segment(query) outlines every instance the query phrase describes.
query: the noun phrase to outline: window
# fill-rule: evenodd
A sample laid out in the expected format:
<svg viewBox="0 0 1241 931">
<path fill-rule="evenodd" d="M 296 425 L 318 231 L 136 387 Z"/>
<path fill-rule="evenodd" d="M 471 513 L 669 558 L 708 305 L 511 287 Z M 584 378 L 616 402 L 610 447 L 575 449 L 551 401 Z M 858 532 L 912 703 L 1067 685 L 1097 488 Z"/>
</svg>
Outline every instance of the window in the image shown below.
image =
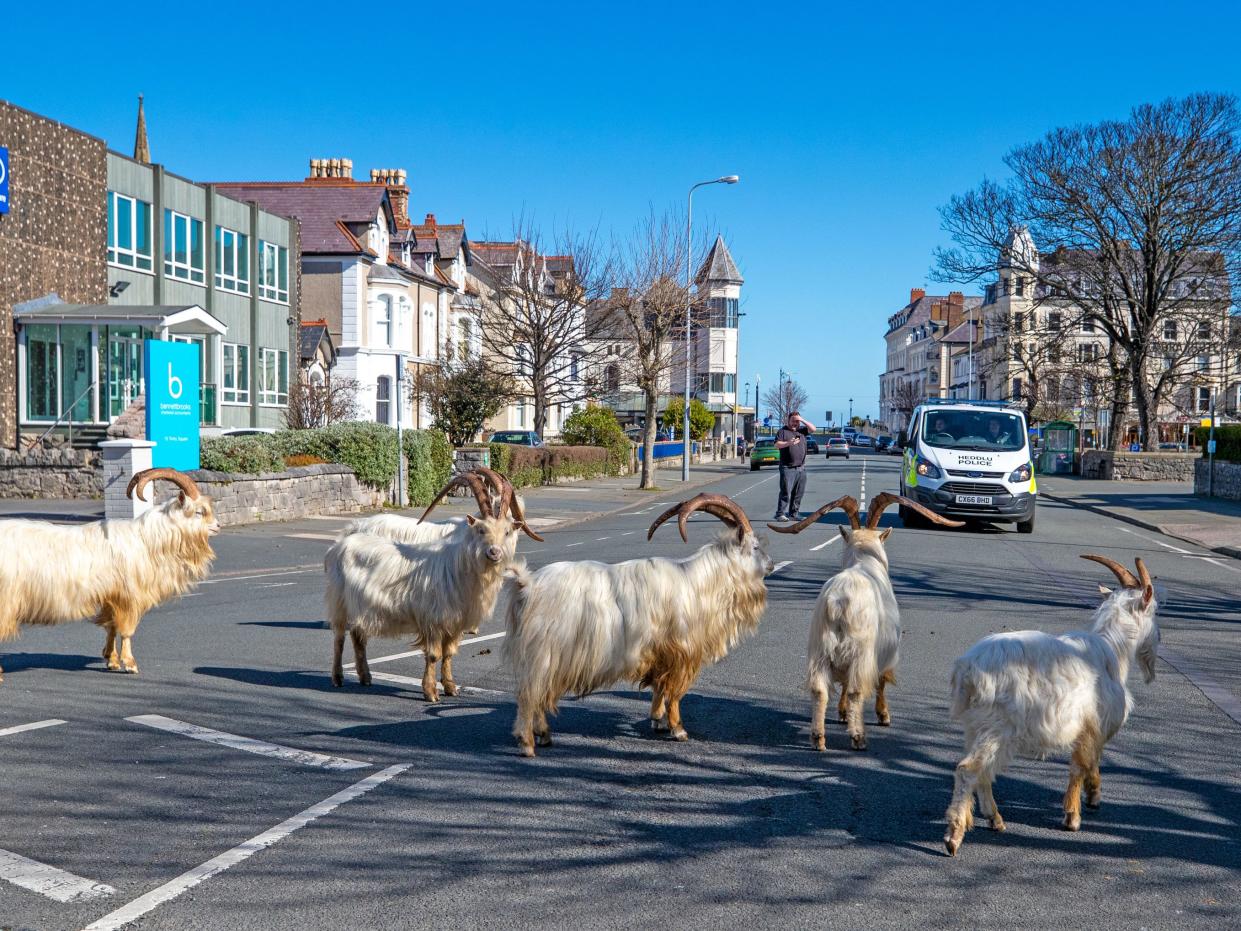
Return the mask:
<svg viewBox="0 0 1241 931">
<path fill-rule="evenodd" d="M 1012 400 L 1022 400 L 1022 395 L 1023 383 L 1021 378 L 1015 377 L 1012 381 Z"/>
<path fill-rule="evenodd" d="M 620 368 L 616 363 L 612 363 L 606 366 L 604 380 L 604 388 L 607 393 L 618 393 L 620 385 Z"/>
<path fill-rule="evenodd" d="M 259 365 L 258 369 L 259 381 L 259 403 L 266 405 L 288 405 L 288 351 L 263 348 L 259 350 Z"/>
<path fill-rule="evenodd" d="M 1197 395 L 1196 408 L 1197 412 L 1203 413 L 1210 411 L 1211 401 L 1210 392 L 1210 388 L 1206 387 L 1199 387 L 1195 390 Z"/>
<path fill-rule="evenodd" d="M 288 251 L 286 247 L 260 240 L 259 247 L 259 297 L 282 303 L 288 303 L 289 298 L 288 277 Z"/>
<path fill-rule="evenodd" d="M 392 310 L 392 298 L 388 295 L 380 295 L 374 304 L 375 310 L 373 343 L 377 346 L 388 347 L 392 346 L 392 325 L 393 321 Z"/>
<path fill-rule="evenodd" d="M 147 271 L 153 271 L 151 232 L 151 204 L 109 191 L 107 195 L 108 224 L 107 261 L 112 264 Z"/>
<path fill-rule="evenodd" d="M 708 326 L 716 328 L 734 328 L 738 327 L 739 311 L 739 300 L 735 298 L 709 298 L 708 303 Z"/>
<path fill-rule="evenodd" d="M 1206 355 L 1201 355 L 1197 357 L 1197 371 L 1208 371 L 1210 367 L 1210 358 Z"/>
<path fill-rule="evenodd" d="M 989 305 L 995 303 L 996 297 L 996 284 L 990 284 L 985 287 L 985 292 L 984 303 Z"/>
<path fill-rule="evenodd" d="M 250 400 L 249 346 L 230 343 L 223 343 L 222 399 L 224 403 L 235 404 L 248 404 Z"/>
<path fill-rule="evenodd" d="M 164 215 L 164 237 L 163 246 L 164 268 L 166 276 L 198 284 L 205 284 L 205 263 L 202 221 L 165 208 Z"/>
<path fill-rule="evenodd" d="M 249 269 L 248 236 L 223 227 L 217 226 L 215 230 L 215 283 L 218 288 L 242 294 L 248 294 L 250 283 Z"/>
<path fill-rule="evenodd" d="M 377 379 L 376 388 L 376 421 L 385 424 L 390 423 L 390 414 L 391 404 L 390 400 L 391 390 L 391 378 L 387 376 L 381 376 Z"/>
<path fill-rule="evenodd" d="M 470 358 L 473 335 L 473 320 L 468 317 L 463 317 L 458 322 L 458 352 L 460 360 L 466 360 Z M 574 380 L 576 380 L 576 356 L 574 360 L 575 371 Z"/>
<path fill-rule="evenodd" d="M 1047 320 L 1048 331 L 1057 332 L 1061 330 L 1062 324 L 1062 314 L 1059 312 L 1049 312 Z"/>
<path fill-rule="evenodd" d="M 1011 279 L 1006 277 L 1001 280 L 1001 296 L 1009 296 L 1011 289 Z"/>
<path fill-rule="evenodd" d="M 1018 342 L 1014 342 L 1012 346 L 1012 356 L 1015 361 L 1019 361 L 1022 360 L 1022 345 Z"/>
<path fill-rule="evenodd" d="M 1209 321 L 1199 321 L 1197 329 L 1197 339 L 1205 341 L 1209 341 L 1211 338 L 1211 325 Z"/>
<path fill-rule="evenodd" d="M 1025 296 L 1025 280 L 1024 276 L 1016 276 L 1016 296 Z"/>
<path fill-rule="evenodd" d="M 709 390 L 714 393 L 734 393 L 736 389 L 736 375 L 732 373 L 711 373 L 710 377 Z"/>
<path fill-rule="evenodd" d="M 23 329 L 26 342 L 26 419 L 52 421 L 58 416 L 59 348 L 58 334 L 56 325 L 27 325 Z"/>
<path fill-rule="evenodd" d="M 1095 330 L 1095 321 L 1088 317 L 1084 317 L 1081 321 L 1080 328 L 1082 332 L 1093 333 Z"/>
<path fill-rule="evenodd" d="M 1176 341 L 1178 333 L 1177 324 L 1175 320 L 1164 321 L 1163 330 L 1163 338 L 1167 341 Z"/>
<path fill-rule="evenodd" d="M 1014 330 L 1017 332 L 1022 332 L 1025 328 L 1025 315 L 1026 314 L 1019 312 L 1014 315 Z"/>
<path fill-rule="evenodd" d="M 1099 348 L 1098 344 L 1092 343 L 1084 343 L 1077 346 L 1077 358 L 1079 363 L 1090 362 L 1096 361 L 1099 357 Z"/>
<path fill-rule="evenodd" d="M 580 381 L 580 357 L 576 354 L 571 356 L 570 363 L 570 381 L 575 383 Z"/>
<path fill-rule="evenodd" d="M 1170 370 L 1174 367 L 1175 363 L 1173 357 L 1169 355 L 1165 355 L 1163 359 L 1163 369 L 1166 371 Z"/>
</svg>

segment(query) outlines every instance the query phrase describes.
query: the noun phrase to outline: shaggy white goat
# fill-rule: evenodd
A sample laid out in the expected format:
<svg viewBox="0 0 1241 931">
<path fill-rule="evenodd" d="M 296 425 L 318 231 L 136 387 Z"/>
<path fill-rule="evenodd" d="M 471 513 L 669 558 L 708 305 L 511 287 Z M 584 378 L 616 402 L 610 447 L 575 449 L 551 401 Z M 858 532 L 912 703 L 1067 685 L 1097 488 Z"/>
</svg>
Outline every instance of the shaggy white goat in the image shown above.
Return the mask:
<svg viewBox="0 0 1241 931">
<path fill-rule="evenodd" d="M 1088 807 L 1097 807 L 1101 800 L 1100 760 L 1103 748 L 1126 721 L 1132 702 L 1125 680 L 1135 657 L 1148 683 L 1154 679 L 1159 633 L 1155 615 L 1158 607 L 1150 576 L 1141 559 L 1136 559 L 1137 578 L 1118 562 L 1100 555 L 1083 555 L 1112 569 L 1122 587 L 1114 593 L 1100 586 L 1107 596 L 1097 610 L 1091 630 L 1055 637 L 1035 630 L 996 634 L 983 639 L 955 662 L 951 681 L 953 717 L 965 726 L 965 755 L 956 768 L 953 798 L 947 812 L 947 830 L 943 841 L 949 855 L 955 855 L 967 830 L 973 827 L 973 796 L 976 791 L 980 808 L 994 830 L 1003 831 L 1005 826 L 992 794 L 992 782 L 1016 753 L 1036 757 L 1055 752 L 1071 751 L 1069 784 L 1063 801 L 1065 830 L 1078 831 L 1081 823 L 1081 793 L 1085 787 Z"/>
<path fill-rule="evenodd" d="M 114 519 L 77 526 L 62 526 L 40 521 L 5 520 L 0 535 L 0 641 L 17 637 L 21 625 L 51 625 L 91 618 L 107 632 L 103 656 L 111 670 L 138 673 L 130 641 L 142 617 L 149 609 L 184 593 L 206 576 L 214 555 L 208 539 L 219 530 L 210 501 L 187 475 L 164 468 L 141 471 L 132 478 L 126 492 L 145 500 L 144 491 L 149 482 L 164 478 L 181 488 L 180 494 L 134 519 Z"/>
<path fill-rule="evenodd" d="M 892 529 L 877 529 L 884 509 L 898 502 L 945 526 L 962 526 L 960 522 L 947 520 L 908 498 L 884 492 L 872 498 L 865 528 L 860 525 L 857 500 L 847 495 L 826 504 L 798 523 L 788 526 L 768 524 L 773 531 L 798 534 L 836 506 L 845 511 L 852 529 L 838 528 L 844 543 L 843 569 L 824 584 L 814 607 L 808 649 L 807 689 L 812 693 L 811 740 L 817 750 L 826 750 L 825 717 L 833 683 L 841 688 L 837 715 L 846 723 L 853 750 L 865 750 L 867 745 L 863 721 L 863 704 L 873 693 L 878 724 L 889 727 L 891 719 L 885 693 L 886 685 L 894 683 L 901 629 L 899 611 L 889 576 L 889 566 L 884 544 Z"/>
<path fill-rule="evenodd" d="M 534 756 L 535 736 L 543 747 L 551 744 L 547 713 L 555 713 L 558 700 L 566 693 L 586 694 L 625 679 L 653 689 L 651 720 L 656 731 L 669 731 L 676 740 L 687 740 L 678 705 L 704 665 L 721 659 L 742 635 L 754 631 L 766 606 L 765 576 L 773 570 L 765 539 L 755 535 L 745 514 L 735 502 L 721 495 L 701 494 L 668 510 L 652 524 L 647 537 L 674 514 L 686 543 L 686 519 L 698 509 L 720 518 L 730 529 L 686 559 L 651 557 L 611 565 L 588 561 L 554 563 L 528 574 L 522 565 L 513 572 L 507 621 L 506 656 L 516 676 L 518 709 L 514 732 L 524 756 Z"/>
<path fill-rule="evenodd" d="M 424 653 L 426 663 L 422 683 L 425 699 L 437 702 L 436 667 L 441 658 L 444 693 L 459 694 L 450 666 L 464 632 L 476 629 L 492 610 L 506 570 L 514 555 L 517 535 L 525 523 L 507 517 L 511 492 L 504 493 L 496 510 L 479 476 L 467 472 L 451 479 L 424 513 L 424 518 L 451 488 L 465 485 L 474 492 L 482 517 L 447 524 L 451 529 L 441 537 L 410 542 L 366 533 L 347 534 L 336 541 L 326 555 L 328 621 L 334 633 L 332 681 L 337 687 L 343 684 L 342 651 L 346 632 L 352 637 L 357 675 L 364 686 L 372 683 L 366 656 L 366 642 L 373 637 L 410 637 Z"/>
</svg>

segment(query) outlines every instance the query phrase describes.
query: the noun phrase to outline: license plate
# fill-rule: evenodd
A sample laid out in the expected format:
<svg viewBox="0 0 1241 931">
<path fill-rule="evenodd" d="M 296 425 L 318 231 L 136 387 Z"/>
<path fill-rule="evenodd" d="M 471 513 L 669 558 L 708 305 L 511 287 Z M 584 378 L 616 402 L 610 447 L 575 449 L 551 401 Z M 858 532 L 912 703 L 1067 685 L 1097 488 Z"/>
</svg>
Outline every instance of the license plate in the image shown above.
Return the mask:
<svg viewBox="0 0 1241 931">
<path fill-rule="evenodd" d="M 955 503 L 959 504 L 976 505 L 993 505 L 993 496 L 967 495 L 955 495 Z"/>
</svg>

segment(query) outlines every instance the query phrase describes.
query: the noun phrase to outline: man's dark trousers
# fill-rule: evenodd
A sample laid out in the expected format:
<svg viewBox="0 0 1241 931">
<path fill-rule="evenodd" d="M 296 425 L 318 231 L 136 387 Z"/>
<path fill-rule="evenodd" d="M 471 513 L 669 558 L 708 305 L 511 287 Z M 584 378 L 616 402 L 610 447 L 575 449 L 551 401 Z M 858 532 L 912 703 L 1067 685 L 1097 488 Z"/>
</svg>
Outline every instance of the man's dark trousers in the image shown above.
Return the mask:
<svg viewBox="0 0 1241 931">
<path fill-rule="evenodd" d="M 799 512 L 802 497 L 804 492 L 806 479 L 805 466 L 788 466 L 780 464 L 780 489 L 777 510 L 777 514 L 793 516 Z"/>
</svg>

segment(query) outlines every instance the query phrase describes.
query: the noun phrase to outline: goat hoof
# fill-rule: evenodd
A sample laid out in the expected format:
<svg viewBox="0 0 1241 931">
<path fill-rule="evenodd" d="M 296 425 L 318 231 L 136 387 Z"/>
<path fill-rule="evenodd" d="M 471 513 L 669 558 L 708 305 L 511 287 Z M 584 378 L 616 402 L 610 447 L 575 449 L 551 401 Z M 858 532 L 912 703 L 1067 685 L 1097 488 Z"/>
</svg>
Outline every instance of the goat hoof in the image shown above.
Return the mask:
<svg viewBox="0 0 1241 931">
<path fill-rule="evenodd" d="M 439 699 L 437 691 L 424 691 L 424 699 L 429 703 L 438 703 Z"/>
<path fill-rule="evenodd" d="M 368 687 L 372 685 L 372 679 L 369 673 L 363 675 L 359 675 L 359 684 L 365 687 Z"/>
<path fill-rule="evenodd" d="M 1092 810 L 1096 810 L 1100 808 L 1102 799 L 1100 793 L 1096 793 L 1088 796 L 1085 805 Z"/>
<path fill-rule="evenodd" d="M 535 740 L 537 745 L 541 747 L 549 747 L 554 746 L 549 732 L 548 733 L 536 734 Z"/>
<path fill-rule="evenodd" d="M 522 756 L 528 758 L 535 758 L 535 750 L 533 744 L 529 744 L 522 742 L 519 746 L 519 751 Z"/>
<path fill-rule="evenodd" d="M 994 831 L 999 832 L 1004 832 L 1006 829 L 1006 825 L 1001 816 L 998 813 L 989 819 L 990 828 Z"/>
<path fill-rule="evenodd" d="M 824 734 L 811 734 L 811 743 L 814 748 L 819 751 L 826 751 L 826 743 Z"/>
<path fill-rule="evenodd" d="M 673 739 L 679 742 L 683 742 L 688 741 L 689 738 L 687 733 L 683 727 L 679 727 L 671 730 L 671 735 Z"/>
<path fill-rule="evenodd" d="M 960 839 L 955 839 L 950 835 L 944 837 L 944 845 L 948 856 L 955 857 L 961 843 Z"/>
<path fill-rule="evenodd" d="M 455 682 L 443 682 L 443 691 L 446 696 L 455 696 L 459 695 L 459 689 Z"/>
<path fill-rule="evenodd" d="M 335 687 L 339 688 L 343 686 L 343 675 L 333 673 L 331 676 L 331 684 Z"/>
<path fill-rule="evenodd" d="M 851 737 L 851 749 L 858 751 L 863 751 L 867 750 L 867 742 L 864 736 Z"/>
<path fill-rule="evenodd" d="M 669 732 L 670 728 L 666 720 L 653 718 L 651 720 L 651 726 L 653 731 L 659 733 Z"/>
<path fill-rule="evenodd" d="M 891 719 L 890 715 L 886 715 L 878 717 L 877 722 L 879 726 L 887 727 L 891 726 Z"/>
<path fill-rule="evenodd" d="M 1076 832 L 1080 830 L 1081 822 L 1080 814 L 1076 813 L 1066 813 L 1063 825 L 1064 829 L 1071 832 Z"/>
<path fill-rule="evenodd" d="M 138 675 L 139 670 L 136 664 L 129 664 L 121 666 L 121 671 L 127 674 L 134 675 Z"/>
<path fill-rule="evenodd" d="M 121 671 L 122 668 L 119 660 L 113 659 L 108 661 L 107 666 L 109 671 L 117 672 Z"/>
</svg>

